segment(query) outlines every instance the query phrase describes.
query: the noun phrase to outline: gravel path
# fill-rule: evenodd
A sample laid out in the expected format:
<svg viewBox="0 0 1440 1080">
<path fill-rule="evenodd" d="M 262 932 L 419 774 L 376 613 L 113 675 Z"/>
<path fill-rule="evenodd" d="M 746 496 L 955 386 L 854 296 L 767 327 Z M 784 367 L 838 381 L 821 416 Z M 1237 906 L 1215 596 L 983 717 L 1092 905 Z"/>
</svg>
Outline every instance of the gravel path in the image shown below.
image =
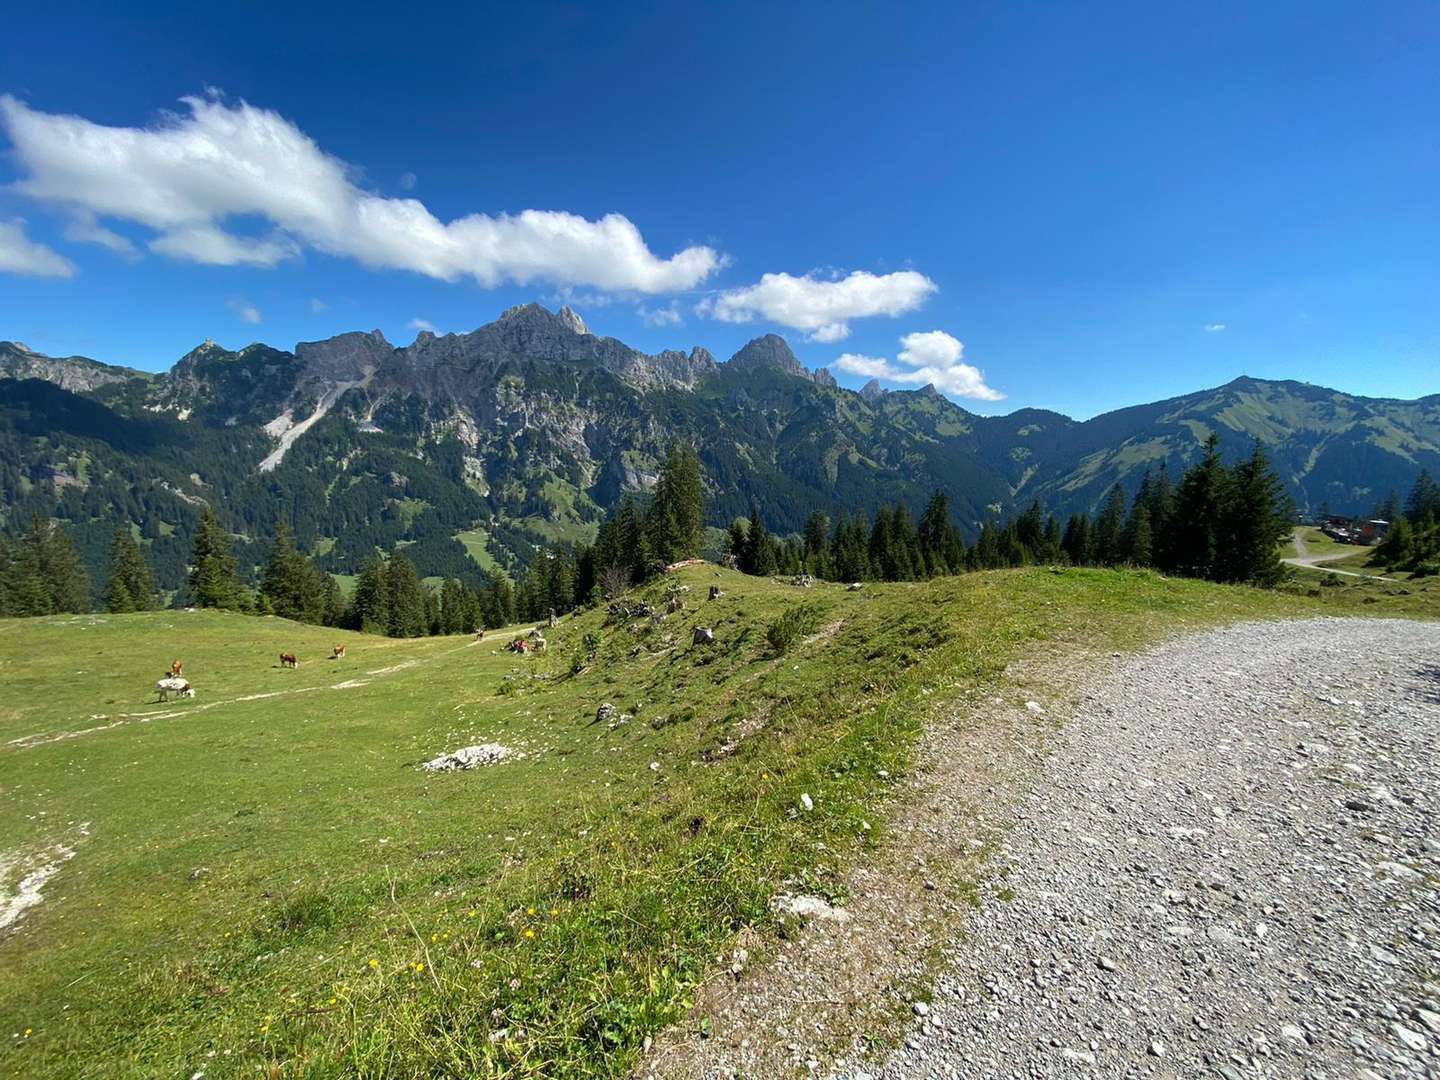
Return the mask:
<svg viewBox="0 0 1440 1080">
<path fill-rule="evenodd" d="M 932 1002 L 915 1004 L 917 1022 L 884 1066 L 849 1067 L 846 1078 L 1117 1076 L 1176 1077 L 1440 1077 L 1440 671 L 1440 625 L 1397 621 L 1314 620 L 1241 626 L 1181 639 L 1121 665 L 1094 685 L 1015 807 L 997 873 L 949 958 Z"/>
</svg>

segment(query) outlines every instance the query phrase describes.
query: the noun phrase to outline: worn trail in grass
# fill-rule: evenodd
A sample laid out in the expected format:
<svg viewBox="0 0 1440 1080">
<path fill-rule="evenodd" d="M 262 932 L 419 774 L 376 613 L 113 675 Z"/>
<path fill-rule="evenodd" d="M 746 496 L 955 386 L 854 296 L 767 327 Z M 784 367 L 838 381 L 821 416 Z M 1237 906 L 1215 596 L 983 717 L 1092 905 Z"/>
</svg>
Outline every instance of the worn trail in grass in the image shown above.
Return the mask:
<svg viewBox="0 0 1440 1080">
<path fill-rule="evenodd" d="M 928 707 L 995 680 L 1014 658 L 1042 640 L 1133 647 L 1174 629 L 1241 618 L 1347 610 L 1343 599 L 1258 593 L 1133 572 L 1025 570 L 847 592 L 829 584 L 808 590 L 695 566 L 649 588 L 657 605 L 671 586 L 686 587 L 684 609 L 664 619 L 607 620 L 602 610 L 563 620 L 544 657 L 526 659 L 459 639 L 394 641 L 206 612 L 0 622 L 0 744 L 96 726 L 137 710 L 172 657 L 181 657 L 201 698 L 163 711 L 166 719 L 0 751 L 0 888 L 9 892 L 60 848 L 74 851 L 0 941 L 0 1072 L 17 1076 L 284 1076 L 621 1075 L 646 1037 L 683 1015 L 706 968 L 743 928 L 768 926 L 767 900 L 785 886 L 841 899 L 845 863 L 882 836 L 880 811 L 904 773 Z M 512 761 L 472 772 L 432 776 L 415 767 L 435 753 L 495 741 L 518 752 Z M 690 645 L 697 625 L 714 628 L 715 646 Z M 298 672 L 276 666 L 282 648 L 302 655 Z M 342 639 L 351 655 L 343 662 L 320 661 Z M 767 634 L 789 611 L 796 635 Z M 614 720 L 595 722 L 600 703 L 615 705 Z M 722 586 L 721 600 L 703 601 L 708 584 Z"/>
</svg>

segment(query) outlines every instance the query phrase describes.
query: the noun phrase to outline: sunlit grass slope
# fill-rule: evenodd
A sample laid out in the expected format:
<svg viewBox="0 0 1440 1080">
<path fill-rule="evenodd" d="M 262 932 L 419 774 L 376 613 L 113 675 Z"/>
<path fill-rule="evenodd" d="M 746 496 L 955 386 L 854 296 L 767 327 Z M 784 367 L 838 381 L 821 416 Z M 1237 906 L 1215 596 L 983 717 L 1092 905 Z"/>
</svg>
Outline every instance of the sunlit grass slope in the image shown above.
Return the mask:
<svg viewBox="0 0 1440 1080">
<path fill-rule="evenodd" d="M 786 886 L 834 896 L 840 863 L 882 833 L 880 809 L 929 711 L 993 680 L 1028 643 L 1052 638 L 1102 648 L 1135 647 L 1170 629 L 1238 618 L 1349 610 L 1340 602 L 1164 579 L 1151 573 L 1040 569 L 972 575 L 913 585 L 802 588 L 697 566 L 649 586 L 643 596 L 660 608 L 670 587 L 685 586 L 683 610 L 656 624 L 645 618 L 609 623 L 603 609 L 562 620 L 544 657 L 522 658 L 501 650 L 503 636 L 395 641 L 202 611 L 0 622 L 0 856 L 7 893 L 27 866 L 58 865 L 38 904 L 0 936 L 0 1073 L 9 1076 L 576 1076 L 620 1074 L 645 1037 L 684 1013 L 691 988 L 741 927 L 768 924 L 767 899 Z M 427 774 L 416 766 L 436 754 L 479 742 L 501 742 L 519 756 L 469 773 Z M 154 680 L 178 657 L 199 694 L 192 702 L 153 704 Z M 594 719 L 602 702 L 629 719 L 615 727 Z M 715 645 L 691 646 L 694 627 L 714 628 Z M 767 633 L 787 611 L 794 639 Z M 278 667 L 280 650 L 299 653 L 299 670 Z M 337 640 L 349 645 L 345 661 L 324 660 Z"/>
</svg>

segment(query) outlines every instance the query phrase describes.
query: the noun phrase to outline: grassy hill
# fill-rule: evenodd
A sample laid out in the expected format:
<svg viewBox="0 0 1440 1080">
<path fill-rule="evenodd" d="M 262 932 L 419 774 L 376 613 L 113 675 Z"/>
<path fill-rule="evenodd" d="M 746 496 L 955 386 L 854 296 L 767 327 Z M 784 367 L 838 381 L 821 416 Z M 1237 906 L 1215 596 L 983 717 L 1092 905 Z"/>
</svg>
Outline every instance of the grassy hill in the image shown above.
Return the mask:
<svg viewBox="0 0 1440 1080">
<path fill-rule="evenodd" d="M 544 657 L 522 658 L 501 650 L 504 635 L 398 641 L 202 611 L 0 622 L 0 897 L 47 863 L 56 868 L 36 904 L 0 935 L 0 1073 L 9 1076 L 621 1076 L 646 1037 L 683 1014 L 695 985 L 742 927 L 769 928 L 768 898 L 785 887 L 836 898 L 839 866 L 883 839 L 885 802 L 927 717 L 1003 680 L 1004 667 L 1033 643 L 1058 640 L 1097 649 L 1133 648 L 1175 629 L 1237 618 L 1351 610 L 1345 590 L 1293 596 L 1115 571 L 1028 569 L 850 591 L 834 585 L 804 589 L 699 565 L 649 587 L 650 603 L 683 586 L 684 609 L 658 623 L 591 612 L 562 620 Z M 429 774 L 416 766 L 437 754 L 480 742 L 500 742 L 517 756 L 472 772 Z M 154 704 L 153 682 L 176 656 L 199 693 L 194 701 Z M 695 626 L 714 628 L 714 646 L 691 646 Z M 300 654 L 298 671 L 277 666 L 281 649 Z M 348 643 L 345 661 L 325 661 L 333 641 Z M 602 703 L 625 722 L 595 722 Z"/>
</svg>

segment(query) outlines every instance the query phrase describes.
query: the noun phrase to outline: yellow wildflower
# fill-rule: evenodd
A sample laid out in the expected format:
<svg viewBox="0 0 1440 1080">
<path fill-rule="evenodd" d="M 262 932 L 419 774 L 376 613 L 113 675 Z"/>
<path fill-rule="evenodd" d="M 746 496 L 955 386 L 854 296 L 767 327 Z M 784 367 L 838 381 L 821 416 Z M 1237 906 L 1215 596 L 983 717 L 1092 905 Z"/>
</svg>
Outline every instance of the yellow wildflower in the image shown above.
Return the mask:
<svg viewBox="0 0 1440 1080">
<path fill-rule="evenodd" d="M 528 939 L 533 939 L 536 935 L 535 931 L 531 928 L 527 928 L 524 932 L 524 936 Z"/>
<path fill-rule="evenodd" d="M 367 961 L 369 967 L 372 969 L 377 969 L 379 965 L 378 960 L 372 958 Z"/>
</svg>

